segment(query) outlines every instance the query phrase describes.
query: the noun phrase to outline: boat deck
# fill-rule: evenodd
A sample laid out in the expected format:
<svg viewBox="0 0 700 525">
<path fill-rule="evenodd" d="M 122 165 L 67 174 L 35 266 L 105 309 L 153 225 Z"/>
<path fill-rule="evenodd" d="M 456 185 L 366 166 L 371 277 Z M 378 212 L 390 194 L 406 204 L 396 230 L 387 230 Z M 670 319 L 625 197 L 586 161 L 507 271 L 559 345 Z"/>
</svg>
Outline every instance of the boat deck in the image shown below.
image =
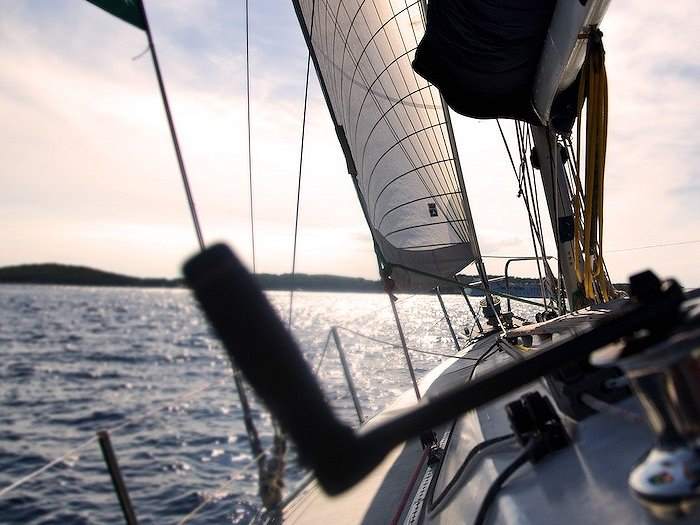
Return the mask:
<svg viewBox="0 0 700 525">
<path fill-rule="evenodd" d="M 506 337 L 516 337 L 538 335 L 547 335 L 560 334 L 566 332 L 574 332 L 590 328 L 595 322 L 603 318 L 607 315 L 623 306 L 628 300 L 624 298 L 619 298 L 609 302 L 589 307 L 546 321 L 520 326 L 507 331 Z"/>
<path fill-rule="evenodd" d="M 408 525 L 422 523 L 439 525 L 473 523 L 485 494 L 494 480 L 523 450 L 514 440 L 491 447 L 478 454 L 465 471 L 454 496 L 431 510 L 422 501 L 442 492 L 474 446 L 487 439 L 512 433 L 505 411 L 506 404 L 533 390 L 549 395 L 544 382 L 537 381 L 460 417 L 454 423 L 435 430 L 439 440 L 449 438 L 444 460 L 433 473 L 432 484 L 426 477 L 426 468 L 420 444 L 415 439 L 394 449 L 370 475 L 347 492 L 335 497 L 328 497 L 313 480 L 284 510 L 284 522 L 298 524 L 374 524 L 401 523 Z M 627 478 L 633 466 L 652 444 L 653 437 L 642 417 L 642 408 L 633 395 L 615 406 L 617 413 L 598 413 L 578 423 L 559 414 L 573 442 L 570 446 L 547 456 L 537 464 L 525 463 L 501 488 L 487 515 L 485 523 L 517 525 L 553 524 L 581 525 L 593 523 L 638 524 L 659 523 L 647 514 L 628 491 Z M 431 372 L 421 383 L 421 390 L 428 397 L 470 379 L 472 372 L 477 376 L 504 364 L 514 358 L 506 351 L 495 351 L 474 369 L 474 361 L 450 359 Z M 368 424 L 375 425 L 416 403 L 413 391 L 408 391 Z M 498 336 L 492 334 L 477 341 L 466 355 L 476 358 L 489 351 Z"/>
<path fill-rule="evenodd" d="M 423 452 L 419 440 L 415 439 L 395 448 L 373 472 L 351 489 L 340 495 L 333 497 L 326 495 L 314 480 L 284 508 L 283 518 L 285 523 L 293 524 L 330 523 L 334 525 L 355 524 L 384 524 L 389 523 L 405 514 L 414 495 L 415 484 L 409 484 L 417 470 L 419 481 L 425 471 Z M 429 397 L 468 380 L 476 361 L 452 358 L 439 365 L 420 381 L 419 387 L 423 397 Z M 367 427 L 379 424 L 414 405 L 416 400 L 412 389 L 403 393 L 388 407 L 367 423 Z M 496 338 L 495 334 L 479 340 L 470 350 L 469 357 L 477 358 L 491 346 Z M 447 426 L 435 429 L 439 440 L 447 430 Z"/>
</svg>

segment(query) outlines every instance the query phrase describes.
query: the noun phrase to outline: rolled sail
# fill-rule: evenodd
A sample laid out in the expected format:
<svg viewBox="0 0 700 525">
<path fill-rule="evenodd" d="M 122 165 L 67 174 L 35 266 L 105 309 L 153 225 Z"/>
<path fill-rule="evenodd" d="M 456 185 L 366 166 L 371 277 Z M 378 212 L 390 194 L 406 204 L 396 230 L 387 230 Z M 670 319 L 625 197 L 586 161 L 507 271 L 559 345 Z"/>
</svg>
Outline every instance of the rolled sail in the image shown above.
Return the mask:
<svg viewBox="0 0 700 525">
<path fill-rule="evenodd" d="M 541 124 L 540 119 L 532 105 L 532 88 L 555 4 L 555 0 L 501 0 L 497 2 L 488 2 L 481 0 L 435 0 L 428 3 L 427 32 L 417 51 L 414 67 L 421 75 L 438 86 L 452 109 L 462 114 L 476 118 L 510 118 Z"/>
<path fill-rule="evenodd" d="M 421 2 L 391 0 L 380 2 L 361 0 L 293 0 L 352 176 L 376 246 L 382 258 L 393 267 L 392 275 L 399 288 L 431 287 L 439 281 L 424 274 L 449 278 L 474 260 L 474 235 L 456 152 L 450 138 L 445 107 L 436 88 L 414 73 L 411 63 L 424 30 Z"/>
</svg>

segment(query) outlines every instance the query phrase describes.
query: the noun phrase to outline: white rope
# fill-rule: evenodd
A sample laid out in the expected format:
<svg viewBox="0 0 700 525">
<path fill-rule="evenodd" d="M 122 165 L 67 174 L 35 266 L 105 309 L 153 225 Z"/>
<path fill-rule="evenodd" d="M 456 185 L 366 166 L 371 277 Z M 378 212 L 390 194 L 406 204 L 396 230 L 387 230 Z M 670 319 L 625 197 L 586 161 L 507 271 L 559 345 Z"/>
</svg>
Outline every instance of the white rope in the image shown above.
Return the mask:
<svg viewBox="0 0 700 525">
<path fill-rule="evenodd" d="M 98 440 L 98 436 L 96 435 L 83 443 L 72 449 L 38 469 L 0 490 L 0 498 L 4 496 L 20 486 L 30 481 L 57 464 L 65 460 L 77 452 L 85 448 Z"/>
<path fill-rule="evenodd" d="M 57 464 L 65 460 L 72 455 L 90 445 L 98 440 L 98 436 L 94 436 L 81 444 L 69 450 L 60 456 L 52 460 L 38 469 L 18 480 L 0 490 L 0 499 L 17 488 L 34 479 Z M 225 380 L 219 380 L 191 390 L 161 405 L 156 408 L 146 412 L 135 418 L 130 419 L 116 426 L 106 430 L 111 434 L 119 431 L 129 425 L 135 423 L 160 412 L 169 405 L 186 400 L 218 383 L 221 384 Z"/>
<path fill-rule="evenodd" d="M 288 329 L 291 333 L 292 327 L 293 305 L 295 286 L 296 265 L 297 245 L 299 224 L 300 204 L 305 138 L 307 116 L 309 85 L 311 61 L 311 53 L 310 49 L 307 58 L 303 109 L 300 147 L 296 204 L 293 247 L 289 304 L 288 321 Z M 313 37 L 315 6 L 315 0 L 312 3 L 311 24 L 309 40 Z"/>
</svg>

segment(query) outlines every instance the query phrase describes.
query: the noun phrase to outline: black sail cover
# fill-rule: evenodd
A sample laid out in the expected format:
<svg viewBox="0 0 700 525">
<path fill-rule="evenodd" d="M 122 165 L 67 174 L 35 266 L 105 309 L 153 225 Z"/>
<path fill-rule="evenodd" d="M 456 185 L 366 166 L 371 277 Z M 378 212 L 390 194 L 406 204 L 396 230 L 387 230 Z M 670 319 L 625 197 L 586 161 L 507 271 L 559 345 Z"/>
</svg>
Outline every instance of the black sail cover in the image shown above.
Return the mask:
<svg viewBox="0 0 700 525">
<path fill-rule="evenodd" d="M 555 5 L 556 0 L 430 0 L 427 9 L 427 24 L 424 36 L 418 47 L 413 63 L 414 70 L 441 90 L 448 105 L 458 113 L 475 118 L 509 118 L 540 124 L 531 102 L 532 88 L 542 49 Z"/>
</svg>

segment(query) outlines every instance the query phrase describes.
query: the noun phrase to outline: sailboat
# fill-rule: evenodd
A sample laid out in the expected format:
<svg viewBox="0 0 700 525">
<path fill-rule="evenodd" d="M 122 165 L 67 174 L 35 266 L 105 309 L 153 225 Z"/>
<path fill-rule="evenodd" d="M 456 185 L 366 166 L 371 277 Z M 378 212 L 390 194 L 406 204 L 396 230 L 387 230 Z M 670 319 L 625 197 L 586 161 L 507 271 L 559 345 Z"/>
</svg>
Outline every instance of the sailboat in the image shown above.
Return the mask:
<svg viewBox="0 0 700 525">
<path fill-rule="evenodd" d="M 632 277 L 629 298 L 612 286 L 602 254 L 604 169 L 607 126 L 607 85 L 600 27 L 608 0 L 523 2 L 356 0 L 294 0 L 295 9 L 371 236 L 381 276 L 400 331 L 392 294 L 407 290 L 475 289 L 484 296 L 482 334 L 418 382 L 405 352 L 414 387 L 357 431 L 338 420 L 326 403 L 317 382 L 286 329 L 246 269 L 226 246 L 205 247 L 197 227 L 202 252 L 185 265 L 186 278 L 235 365 L 272 412 L 284 436 L 291 438 L 313 476 L 284 499 L 268 497 L 269 520 L 293 523 L 562 523 L 653 523 L 660 518 L 693 524 L 698 519 L 700 411 L 697 314 L 689 295 L 675 281 L 661 281 L 649 271 Z M 542 311 L 534 323 L 520 323 L 499 298 L 519 300 L 507 292 L 495 292 L 481 255 L 448 108 L 472 118 L 497 119 L 527 208 L 536 265 L 541 275 Z M 550 267 L 534 184 L 538 171 L 556 244 L 556 268 Z M 146 17 L 141 3 L 92 1 L 148 32 Z M 518 146 L 510 149 L 499 121 L 514 120 Z M 480 282 L 466 283 L 458 274 L 473 264 Z M 184 169 L 180 163 L 195 225 L 197 221 Z"/>
</svg>

